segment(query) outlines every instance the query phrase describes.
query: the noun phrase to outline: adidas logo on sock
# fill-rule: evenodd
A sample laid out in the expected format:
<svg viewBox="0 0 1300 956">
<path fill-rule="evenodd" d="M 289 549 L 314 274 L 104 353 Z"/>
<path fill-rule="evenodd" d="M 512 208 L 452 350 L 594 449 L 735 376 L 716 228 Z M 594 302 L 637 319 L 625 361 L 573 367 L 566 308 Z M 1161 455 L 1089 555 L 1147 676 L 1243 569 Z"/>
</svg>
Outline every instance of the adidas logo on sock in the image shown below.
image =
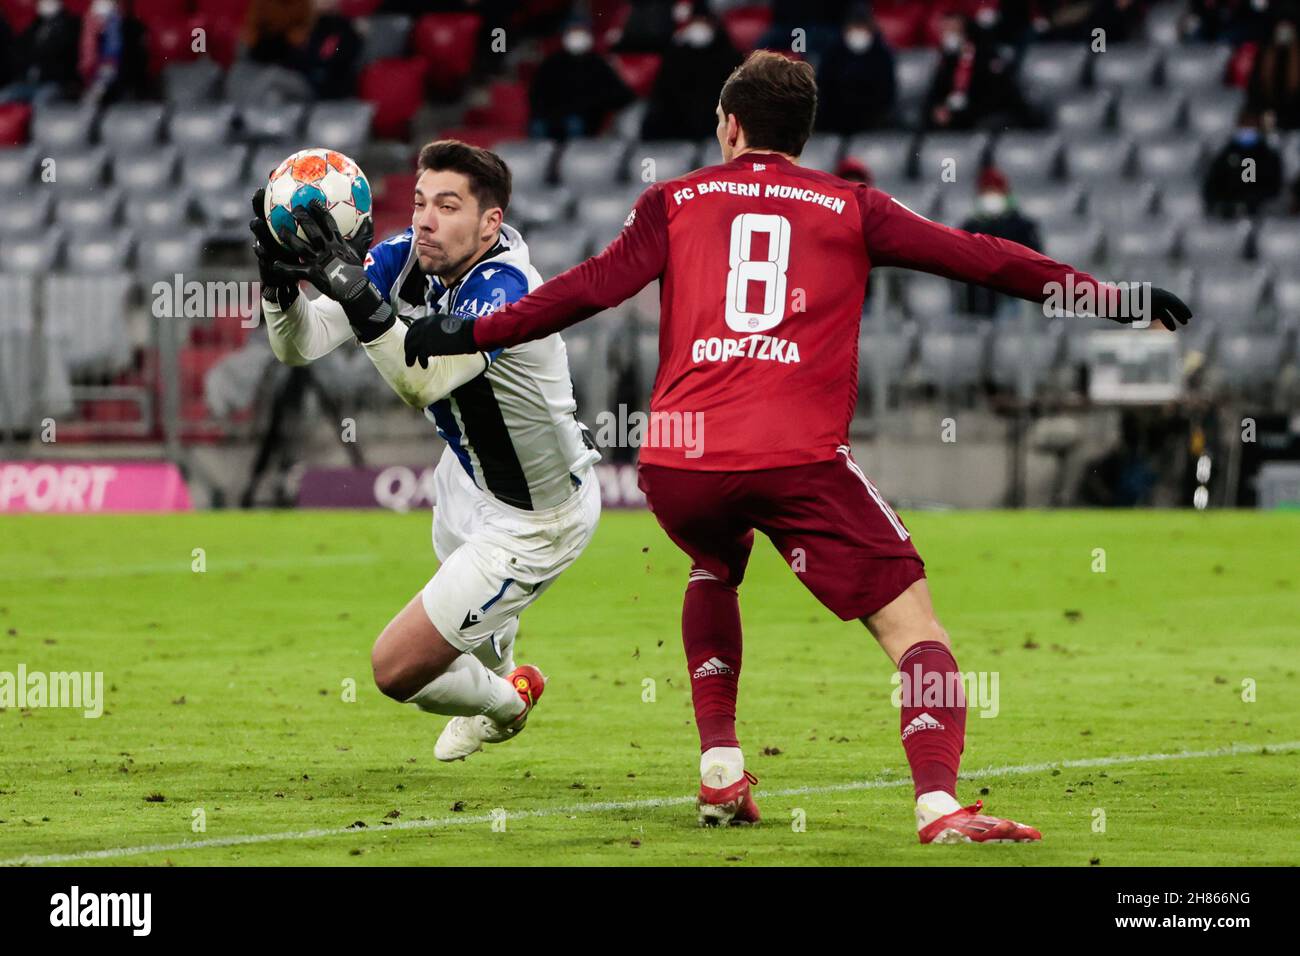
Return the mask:
<svg viewBox="0 0 1300 956">
<path fill-rule="evenodd" d="M 715 656 L 704 662 L 693 671 L 693 679 L 699 679 L 704 677 L 735 673 L 733 668 Z"/>
<path fill-rule="evenodd" d="M 944 729 L 944 725 L 938 721 L 926 712 L 923 712 L 910 722 L 903 731 L 901 736 L 904 741 L 913 733 L 925 730 Z"/>
</svg>

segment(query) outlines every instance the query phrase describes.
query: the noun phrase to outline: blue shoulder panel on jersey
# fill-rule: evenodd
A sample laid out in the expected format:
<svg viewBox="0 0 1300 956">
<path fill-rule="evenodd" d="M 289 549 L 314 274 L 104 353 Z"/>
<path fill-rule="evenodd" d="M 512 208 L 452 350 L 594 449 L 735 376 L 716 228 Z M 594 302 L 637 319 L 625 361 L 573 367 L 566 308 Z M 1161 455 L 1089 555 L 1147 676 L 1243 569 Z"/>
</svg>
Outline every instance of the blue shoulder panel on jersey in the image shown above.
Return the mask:
<svg viewBox="0 0 1300 956">
<path fill-rule="evenodd" d="M 473 318 L 488 315 L 504 305 L 518 300 L 528 293 L 528 280 L 521 270 L 512 265 L 494 263 L 489 259 L 478 266 L 459 288 L 454 313 Z M 490 364 L 501 354 L 502 348 L 486 353 Z"/>
<path fill-rule="evenodd" d="M 387 303 L 392 286 L 408 258 L 413 240 L 413 230 L 409 228 L 404 232 L 389 238 L 373 246 L 365 260 L 365 269 L 367 276 L 376 287 Z"/>
</svg>

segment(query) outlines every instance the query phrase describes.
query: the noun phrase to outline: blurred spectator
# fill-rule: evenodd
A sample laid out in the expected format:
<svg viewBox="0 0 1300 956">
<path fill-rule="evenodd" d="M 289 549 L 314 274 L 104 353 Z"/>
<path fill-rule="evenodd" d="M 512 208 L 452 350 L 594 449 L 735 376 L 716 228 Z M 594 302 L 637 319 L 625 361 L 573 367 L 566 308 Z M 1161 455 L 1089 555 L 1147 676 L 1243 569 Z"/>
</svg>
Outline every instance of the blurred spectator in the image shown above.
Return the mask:
<svg viewBox="0 0 1300 956">
<path fill-rule="evenodd" d="M 1226 42 L 1234 46 L 1247 42 L 1256 42 L 1268 35 L 1269 15 L 1267 3 L 1262 4 L 1254 0 L 1190 0 L 1187 13 L 1182 24 L 1182 32 L 1188 38 L 1204 42 Z"/>
<path fill-rule="evenodd" d="M 357 71 L 362 42 L 351 18 L 339 14 L 339 0 L 316 0 L 317 16 L 306 44 L 309 65 L 308 76 L 317 97 L 324 99 L 340 99 L 350 97 L 356 89 Z"/>
<path fill-rule="evenodd" d="M 1036 250 L 1041 250 L 1041 240 L 1038 225 L 1016 208 L 1009 184 L 1004 174 L 995 167 L 989 166 L 981 172 L 977 185 L 976 209 L 972 216 L 959 226 L 966 232 L 988 235 L 1013 241 Z M 976 315 L 993 316 L 1006 298 L 982 286 L 968 285 L 965 291 L 965 311 Z"/>
<path fill-rule="evenodd" d="M 967 130 L 976 128 L 1025 127 L 1040 127 L 1045 124 L 1042 114 L 1027 102 L 1020 91 L 1015 74 L 1014 50 L 1008 47 L 1006 55 L 974 32 L 971 22 L 959 14 L 948 13 L 940 21 L 941 58 L 936 68 L 925 103 L 923 122 L 927 128 L 937 130 Z"/>
<path fill-rule="evenodd" d="M 1283 184 L 1282 164 L 1279 152 L 1270 144 L 1260 128 L 1259 117 L 1253 110 L 1242 110 L 1236 131 L 1209 164 L 1203 184 L 1202 194 L 1208 214 L 1225 218 L 1236 218 L 1244 214 L 1254 215 L 1261 206 L 1279 195 Z"/>
<path fill-rule="evenodd" d="M 138 20 L 125 14 L 116 0 L 94 0 L 83 19 L 79 47 L 78 70 L 88 97 L 98 102 L 107 102 L 125 98 L 135 98 L 145 95 L 148 79 L 148 56 L 144 29 Z"/>
<path fill-rule="evenodd" d="M 1120 43 L 1144 39 L 1145 6 L 1138 0 L 1095 0 L 1087 20 L 1087 31 L 1090 37 L 1094 29 L 1104 29 L 1107 44 Z"/>
<path fill-rule="evenodd" d="M 860 160 L 850 156 L 842 159 L 836 166 L 835 175 L 847 181 L 861 183 L 869 187 L 874 186 L 874 176 L 867 165 Z"/>
<path fill-rule="evenodd" d="M 36 17 L 15 41 L 13 47 L 13 82 L 0 92 L 0 102 L 19 101 L 37 103 L 60 98 L 75 98 L 81 89 L 77 68 L 78 60 L 79 18 L 65 10 L 61 0 L 39 0 L 36 7 Z"/>
<path fill-rule="evenodd" d="M 1249 98 L 1251 106 L 1261 113 L 1272 112 L 1277 127 L 1285 129 L 1300 128 L 1300 38 L 1297 34 L 1297 17 L 1292 7 L 1279 12 L 1268 41 L 1262 45 L 1256 56 L 1249 84 Z"/>
<path fill-rule="evenodd" d="M 594 51 L 594 39 L 589 23 L 575 19 L 567 25 L 562 36 L 562 48 L 542 61 L 533 78 L 529 93 L 531 112 L 530 129 L 534 137 L 565 138 L 597 134 L 610 114 L 631 102 L 636 97 L 603 56 Z"/>
<path fill-rule="evenodd" d="M 795 30 L 801 30 L 806 49 L 796 52 L 805 57 L 818 57 L 836 42 L 852 0 L 772 0 L 772 23 L 758 44 L 762 48 L 781 51 L 791 51 L 796 38 Z"/>
<path fill-rule="evenodd" d="M 311 67 L 307 44 L 311 31 L 314 12 L 313 0 L 251 0 L 246 11 L 243 38 L 249 58 L 257 62 L 280 66 L 306 73 Z"/>
<path fill-rule="evenodd" d="M 716 19 L 706 11 L 695 12 L 676 32 L 666 52 L 649 97 L 641 134 L 642 140 L 687 139 L 703 139 L 712 136 L 717 125 L 715 111 L 721 86 L 733 70 L 742 63 L 742 58 Z"/>
<path fill-rule="evenodd" d="M 13 77 L 15 51 L 13 51 L 13 36 L 8 24 L 7 20 L 4 16 L 0 16 L 0 90 L 8 85 Z"/>
<path fill-rule="evenodd" d="M 818 127 L 825 131 L 847 134 L 890 126 L 895 121 L 896 87 L 894 55 L 877 29 L 869 13 L 864 10 L 851 14 L 839 38 L 822 59 L 818 75 L 819 100 L 817 113 Z"/>
<path fill-rule="evenodd" d="M 674 33 L 692 14 L 695 5 L 687 0 L 631 0 L 631 9 L 615 48 L 619 52 L 662 53 L 668 48 Z"/>
</svg>

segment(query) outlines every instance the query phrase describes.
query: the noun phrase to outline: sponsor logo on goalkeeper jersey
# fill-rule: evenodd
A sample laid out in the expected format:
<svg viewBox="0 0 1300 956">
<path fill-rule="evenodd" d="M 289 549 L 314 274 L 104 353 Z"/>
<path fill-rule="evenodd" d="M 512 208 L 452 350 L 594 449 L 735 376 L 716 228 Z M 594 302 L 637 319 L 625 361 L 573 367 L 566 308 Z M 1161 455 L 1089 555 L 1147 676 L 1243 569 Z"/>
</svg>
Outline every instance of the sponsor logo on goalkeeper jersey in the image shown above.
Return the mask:
<svg viewBox="0 0 1300 956">
<path fill-rule="evenodd" d="M 693 679 L 699 679 L 707 677 L 734 673 L 733 668 L 716 656 L 707 660 L 698 666 L 693 672 Z"/>
<path fill-rule="evenodd" d="M 749 359 L 790 364 L 800 362 L 799 348 L 796 342 L 762 334 L 756 334 L 738 338 L 713 337 L 695 340 L 692 344 L 692 361 L 697 364 L 703 362 L 725 362 L 735 359 Z"/>
</svg>

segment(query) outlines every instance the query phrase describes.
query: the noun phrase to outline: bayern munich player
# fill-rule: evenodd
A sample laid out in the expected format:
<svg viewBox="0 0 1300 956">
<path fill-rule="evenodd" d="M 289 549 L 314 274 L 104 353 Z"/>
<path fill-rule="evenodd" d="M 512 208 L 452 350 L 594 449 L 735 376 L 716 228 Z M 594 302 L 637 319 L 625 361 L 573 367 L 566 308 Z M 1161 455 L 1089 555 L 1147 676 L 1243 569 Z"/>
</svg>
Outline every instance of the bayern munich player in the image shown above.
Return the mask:
<svg viewBox="0 0 1300 956">
<path fill-rule="evenodd" d="M 1095 279 L 1013 242 L 964 232 L 921 218 L 880 191 L 797 165 L 813 125 L 817 90 L 810 66 L 759 50 L 729 77 L 720 94 L 717 131 L 724 162 L 648 188 L 637 201 L 620 235 L 607 249 L 489 316 L 470 321 L 428 319 L 412 326 L 406 340 L 408 364 L 434 356 L 494 349 L 547 335 L 617 304 L 657 278 L 661 283 L 660 363 L 651 398 L 651 413 L 700 415 L 706 427 L 703 448 L 643 447 L 639 482 L 660 525 L 692 561 L 681 621 L 701 747 L 700 823 L 755 822 L 759 817 L 736 734 L 735 713 L 742 649 L 738 594 L 757 529 L 767 535 L 815 597 L 842 619 L 860 618 L 913 687 L 961 688 L 949 636 L 932 610 L 922 562 L 905 525 L 849 454 L 848 431 L 856 402 L 858 332 L 868 274 L 873 265 L 910 267 L 1042 302 L 1053 282 L 1102 291 Z M 965 729 L 965 698 L 958 689 L 936 704 L 904 694 L 900 737 L 914 780 L 916 826 L 922 843 L 1039 840 L 1033 827 L 981 814 L 982 802 L 964 808 L 955 797 Z M 1164 290 L 1153 290 L 1150 307 L 1168 327 L 1191 316 L 1185 305 Z"/>
</svg>

